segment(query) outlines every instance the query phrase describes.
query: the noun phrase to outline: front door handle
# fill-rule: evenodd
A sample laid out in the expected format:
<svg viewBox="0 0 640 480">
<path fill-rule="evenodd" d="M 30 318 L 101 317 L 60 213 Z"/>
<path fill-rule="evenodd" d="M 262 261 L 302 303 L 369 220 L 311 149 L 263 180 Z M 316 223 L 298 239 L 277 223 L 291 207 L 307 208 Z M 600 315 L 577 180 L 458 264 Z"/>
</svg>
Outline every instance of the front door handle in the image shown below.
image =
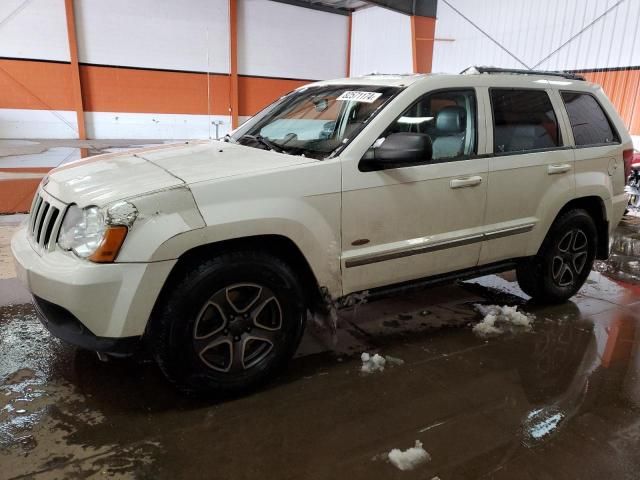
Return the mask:
<svg viewBox="0 0 640 480">
<path fill-rule="evenodd" d="M 473 187 L 481 184 L 482 180 L 482 176 L 473 176 L 469 177 L 452 179 L 450 182 L 450 188 L 455 189 L 460 188 Z"/>
<path fill-rule="evenodd" d="M 571 170 L 571 165 L 569 164 L 553 164 L 548 166 L 548 173 L 549 175 L 565 173 Z"/>
</svg>

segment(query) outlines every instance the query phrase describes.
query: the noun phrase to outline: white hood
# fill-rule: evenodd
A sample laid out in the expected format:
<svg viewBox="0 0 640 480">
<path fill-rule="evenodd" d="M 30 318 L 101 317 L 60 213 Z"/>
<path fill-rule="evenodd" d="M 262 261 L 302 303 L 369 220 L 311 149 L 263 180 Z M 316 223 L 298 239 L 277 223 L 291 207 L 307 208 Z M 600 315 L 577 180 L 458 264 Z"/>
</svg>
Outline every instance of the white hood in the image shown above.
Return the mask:
<svg viewBox="0 0 640 480">
<path fill-rule="evenodd" d="M 89 205 L 105 205 L 117 200 L 138 196 L 152 192 L 191 184 L 196 182 L 248 174 L 317 161 L 309 158 L 289 155 L 218 141 L 199 141 L 186 144 L 166 145 L 133 150 L 126 152 L 102 155 L 70 163 L 62 167 L 52 170 L 45 181 L 47 192 L 65 203 L 75 203 L 82 207 Z"/>
</svg>

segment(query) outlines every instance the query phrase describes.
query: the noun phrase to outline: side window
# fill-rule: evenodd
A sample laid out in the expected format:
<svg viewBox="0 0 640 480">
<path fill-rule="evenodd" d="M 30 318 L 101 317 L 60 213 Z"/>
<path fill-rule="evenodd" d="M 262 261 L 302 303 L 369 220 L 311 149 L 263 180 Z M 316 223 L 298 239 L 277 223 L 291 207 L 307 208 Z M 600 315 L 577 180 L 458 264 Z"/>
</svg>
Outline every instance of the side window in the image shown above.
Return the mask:
<svg viewBox="0 0 640 480">
<path fill-rule="evenodd" d="M 437 161 L 459 160 L 467 158 L 476 152 L 477 135 L 476 126 L 476 98 L 474 90 L 451 90 L 432 93 L 421 98 L 406 110 L 386 130 L 383 137 L 393 133 L 401 132 L 424 133 L 430 135 L 433 151 L 432 160 Z"/>
<path fill-rule="evenodd" d="M 568 92 L 562 92 L 561 95 L 567 111 L 572 129 L 576 146 L 597 145 L 620 142 L 618 135 L 597 100 L 591 95 L 586 93 Z"/>
<path fill-rule="evenodd" d="M 494 137 L 494 153 L 523 152 L 557 147 L 561 145 L 560 133 L 556 116 L 547 92 L 540 90 L 490 89 L 490 93 L 493 115 Z"/>
</svg>

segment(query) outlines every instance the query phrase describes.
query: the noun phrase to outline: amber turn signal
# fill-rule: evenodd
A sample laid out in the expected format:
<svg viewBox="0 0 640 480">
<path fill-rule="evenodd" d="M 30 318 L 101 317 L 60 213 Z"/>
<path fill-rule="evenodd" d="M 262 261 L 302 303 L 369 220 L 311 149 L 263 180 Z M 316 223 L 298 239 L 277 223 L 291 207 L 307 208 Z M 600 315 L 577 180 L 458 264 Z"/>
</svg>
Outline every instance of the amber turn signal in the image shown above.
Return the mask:
<svg viewBox="0 0 640 480">
<path fill-rule="evenodd" d="M 118 254 L 128 232 L 128 228 L 125 226 L 109 226 L 106 231 L 102 242 L 98 248 L 88 259 L 97 263 L 109 263 L 114 261 Z"/>
</svg>

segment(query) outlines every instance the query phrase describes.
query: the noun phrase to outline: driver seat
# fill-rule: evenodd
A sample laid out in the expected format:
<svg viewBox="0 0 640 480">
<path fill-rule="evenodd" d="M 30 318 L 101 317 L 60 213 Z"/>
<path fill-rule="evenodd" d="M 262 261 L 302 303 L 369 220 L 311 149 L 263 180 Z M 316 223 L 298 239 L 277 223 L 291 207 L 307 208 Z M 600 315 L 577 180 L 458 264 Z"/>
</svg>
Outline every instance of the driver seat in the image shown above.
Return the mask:
<svg viewBox="0 0 640 480">
<path fill-rule="evenodd" d="M 455 158 L 461 155 L 464 151 L 466 124 L 466 112 L 465 108 L 458 106 L 446 106 L 439 111 L 436 115 L 435 125 L 436 129 L 435 138 L 433 142 L 433 159 L 450 158 Z"/>
</svg>

